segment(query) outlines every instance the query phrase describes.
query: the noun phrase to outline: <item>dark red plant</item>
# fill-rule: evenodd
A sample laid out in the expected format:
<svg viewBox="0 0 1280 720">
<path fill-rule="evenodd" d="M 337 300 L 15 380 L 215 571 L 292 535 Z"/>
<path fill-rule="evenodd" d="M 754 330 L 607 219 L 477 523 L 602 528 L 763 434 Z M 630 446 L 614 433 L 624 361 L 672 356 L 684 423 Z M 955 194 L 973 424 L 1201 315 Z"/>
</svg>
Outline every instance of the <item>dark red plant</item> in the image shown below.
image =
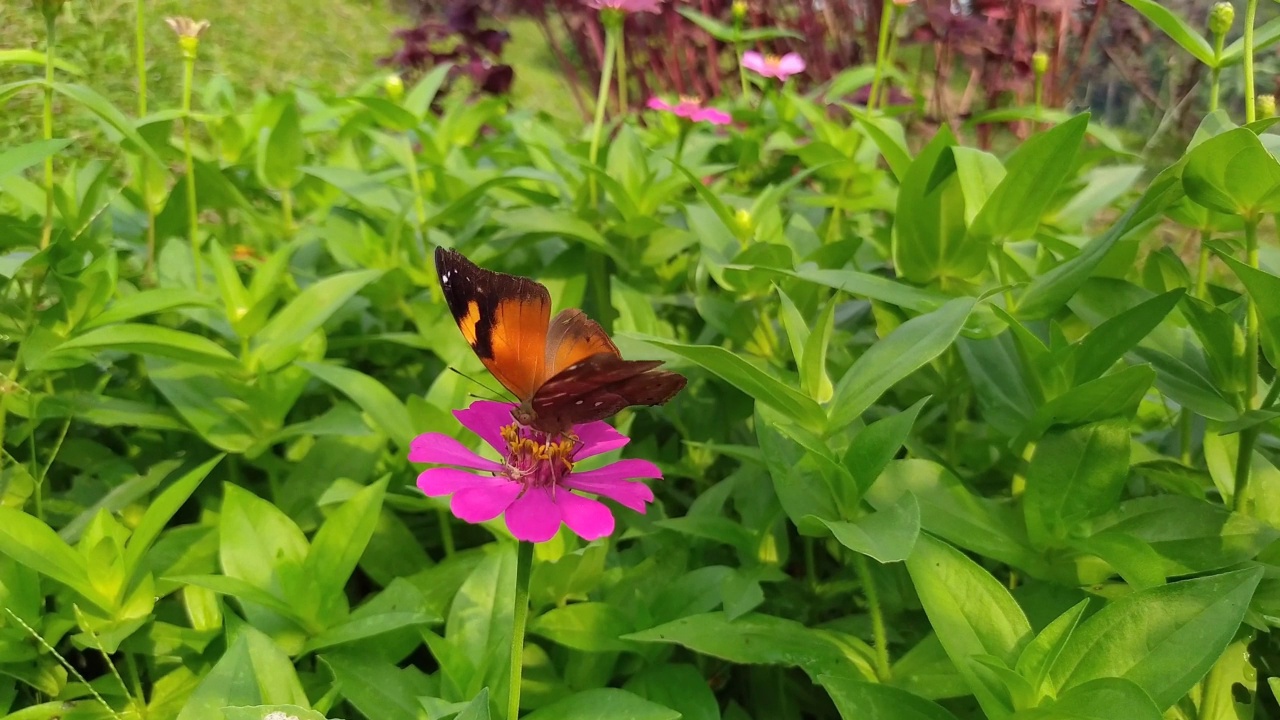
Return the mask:
<svg viewBox="0 0 1280 720">
<path fill-rule="evenodd" d="M 462 74 L 469 76 L 478 92 L 490 94 L 504 94 L 509 91 L 514 78 L 514 68 L 501 62 L 502 52 L 510 37 L 507 31 L 496 27 L 490 7 L 493 3 L 482 0 L 451 0 L 442 7 L 433 9 L 424 4 L 418 25 L 394 33 L 404 44 L 399 51 L 381 61 L 385 64 L 395 66 L 406 72 L 420 72 L 443 63 L 454 63 L 454 76 Z"/>
</svg>

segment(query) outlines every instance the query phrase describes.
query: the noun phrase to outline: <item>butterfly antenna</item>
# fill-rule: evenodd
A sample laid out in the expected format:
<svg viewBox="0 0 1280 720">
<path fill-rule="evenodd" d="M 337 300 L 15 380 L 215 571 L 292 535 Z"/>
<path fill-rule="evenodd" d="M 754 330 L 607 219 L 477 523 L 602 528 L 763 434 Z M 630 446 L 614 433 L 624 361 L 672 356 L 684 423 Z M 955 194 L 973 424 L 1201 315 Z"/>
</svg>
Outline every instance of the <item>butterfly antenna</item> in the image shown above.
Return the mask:
<svg viewBox="0 0 1280 720">
<path fill-rule="evenodd" d="M 449 370 L 477 385 L 491 393 L 492 397 L 482 397 L 473 393 L 472 396 L 480 399 L 505 401 L 502 393 L 479 381 L 475 378 L 451 366 L 450 365 Z"/>
</svg>

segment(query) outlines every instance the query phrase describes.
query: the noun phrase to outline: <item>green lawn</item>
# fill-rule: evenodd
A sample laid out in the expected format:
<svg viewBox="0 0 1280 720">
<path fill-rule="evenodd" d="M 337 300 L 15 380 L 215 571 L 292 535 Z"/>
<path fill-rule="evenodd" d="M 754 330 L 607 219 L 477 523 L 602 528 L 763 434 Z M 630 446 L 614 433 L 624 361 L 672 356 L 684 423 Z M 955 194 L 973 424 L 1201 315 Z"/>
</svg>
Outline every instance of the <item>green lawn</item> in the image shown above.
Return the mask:
<svg viewBox="0 0 1280 720">
<path fill-rule="evenodd" d="M 392 31 L 407 24 L 406 16 L 389 0 L 271 0 L 267 2 L 243 2 L 239 0 L 146 0 L 150 112 L 172 107 L 179 103 L 182 62 L 176 38 L 163 21 L 166 16 L 183 15 L 212 23 L 201 39 L 196 91 L 217 74 L 226 76 L 245 100 L 252 91 L 285 87 L 292 83 L 343 90 L 384 71 L 375 61 L 394 50 Z M 137 112 L 137 81 L 135 67 L 135 4 L 130 0 L 69 0 L 58 22 L 58 54 L 84 71 L 81 77 L 62 77 L 93 87 L 130 115 Z M 43 21 L 26 0 L 4 0 L 0 9 L 0 49 L 44 49 Z M 38 100 L 33 92 L 13 99 L 0 113 L 0 144 L 39 136 Z M 28 77 L 41 69 L 29 66 L 0 66 L 0 83 Z M 75 131 L 91 120 L 80 115 L 67 120 Z"/>
</svg>

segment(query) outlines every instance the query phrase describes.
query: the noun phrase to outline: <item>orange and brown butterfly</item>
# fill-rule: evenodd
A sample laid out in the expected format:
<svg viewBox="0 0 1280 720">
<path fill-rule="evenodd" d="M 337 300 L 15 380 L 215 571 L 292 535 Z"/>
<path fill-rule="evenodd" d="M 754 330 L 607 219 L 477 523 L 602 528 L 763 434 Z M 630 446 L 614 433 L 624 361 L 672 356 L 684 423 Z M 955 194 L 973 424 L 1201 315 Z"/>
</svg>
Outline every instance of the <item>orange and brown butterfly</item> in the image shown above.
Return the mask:
<svg viewBox="0 0 1280 720">
<path fill-rule="evenodd" d="M 577 424 L 607 419 L 628 406 L 665 404 L 686 386 L 685 376 L 658 369 L 662 361 L 626 361 L 601 326 L 577 309 L 566 309 L 551 318 L 551 298 L 547 288 L 533 279 L 482 269 L 455 251 L 437 247 L 435 254 L 436 272 L 447 303 L 464 338 L 494 377 L 520 400 L 513 414 L 515 421 L 551 436 L 565 433 Z"/>
</svg>

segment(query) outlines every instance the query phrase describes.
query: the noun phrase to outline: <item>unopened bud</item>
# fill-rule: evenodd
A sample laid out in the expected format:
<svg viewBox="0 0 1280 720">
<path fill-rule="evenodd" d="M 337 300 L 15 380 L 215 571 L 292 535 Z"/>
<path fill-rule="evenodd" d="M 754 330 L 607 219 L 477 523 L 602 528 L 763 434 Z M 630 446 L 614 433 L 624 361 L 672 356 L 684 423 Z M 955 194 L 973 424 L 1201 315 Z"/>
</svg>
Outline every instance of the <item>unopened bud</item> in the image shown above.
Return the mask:
<svg viewBox="0 0 1280 720">
<path fill-rule="evenodd" d="M 739 209 L 735 212 L 734 219 L 734 223 L 738 236 L 743 239 L 749 238 L 755 232 L 755 222 L 752 213 L 746 209 Z"/>
<path fill-rule="evenodd" d="M 1261 95 L 1256 98 L 1256 115 L 1258 119 L 1270 118 L 1276 116 L 1276 97 L 1273 95 Z"/>
<path fill-rule="evenodd" d="M 42 13 L 46 19 L 52 21 L 61 9 L 66 0 L 32 0 L 33 8 Z"/>
<path fill-rule="evenodd" d="M 748 11 L 748 6 L 746 0 L 735 0 L 732 5 L 732 16 L 735 21 L 740 22 L 744 20 Z"/>
<path fill-rule="evenodd" d="M 1032 66 L 1034 73 L 1038 76 L 1042 76 L 1048 71 L 1049 59 L 1047 53 L 1040 51 L 1036 51 L 1032 56 Z"/>
<path fill-rule="evenodd" d="M 393 101 L 398 103 L 403 98 L 405 87 L 402 78 L 397 74 L 391 74 L 386 77 L 384 81 L 384 88 L 389 98 Z"/>
<path fill-rule="evenodd" d="M 1209 28 L 1212 34 L 1216 36 L 1224 36 L 1232 28 L 1234 17 L 1234 8 L 1231 2 L 1224 1 L 1213 4 L 1209 18 Z"/>
</svg>

